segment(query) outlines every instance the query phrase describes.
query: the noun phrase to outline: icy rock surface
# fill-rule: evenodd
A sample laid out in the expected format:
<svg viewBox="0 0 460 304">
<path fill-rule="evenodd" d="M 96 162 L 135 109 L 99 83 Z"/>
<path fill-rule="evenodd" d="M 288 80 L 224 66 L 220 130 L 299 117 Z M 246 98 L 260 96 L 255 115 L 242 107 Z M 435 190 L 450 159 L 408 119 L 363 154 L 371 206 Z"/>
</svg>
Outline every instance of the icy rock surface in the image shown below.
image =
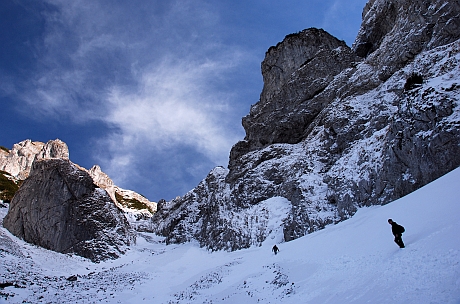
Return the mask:
<svg viewBox="0 0 460 304">
<path fill-rule="evenodd" d="M 268 50 L 262 65 L 264 85 L 260 100 L 243 120 L 246 137 L 231 149 L 228 169 L 216 168 L 199 185 L 184 196 L 169 202 L 161 202 L 153 219 L 159 233 L 171 243 L 195 239 L 207 248 L 232 250 L 258 244 L 270 235 L 263 220 L 235 222 L 234 218 L 242 217 L 257 206 L 274 197 L 283 197 L 290 203 L 280 224 L 284 232 L 284 240 L 288 241 L 348 218 L 360 207 L 387 203 L 408 194 L 460 165 L 460 68 L 460 7 L 458 1 L 407 1 L 371 0 L 364 8 L 362 26 L 352 49 L 322 30 L 311 29 L 287 36 L 282 42 Z"/>
<path fill-rule="evenodd" d="M 128 246 L 135 241 L 134 235 L 123 213 L 116 207 L 106 191 L 95 186 L 90 175 L 65 159 L 43 159 L 34 161 L 30 175 L 23 183 L 11 202 L 9 210 L 3 222 L 3 226 L 16 236 L 30 243 L 55 251 L 63 253 L 72 253 L 97 261 L 118 257 L 126 251 Z"/>
</svg>

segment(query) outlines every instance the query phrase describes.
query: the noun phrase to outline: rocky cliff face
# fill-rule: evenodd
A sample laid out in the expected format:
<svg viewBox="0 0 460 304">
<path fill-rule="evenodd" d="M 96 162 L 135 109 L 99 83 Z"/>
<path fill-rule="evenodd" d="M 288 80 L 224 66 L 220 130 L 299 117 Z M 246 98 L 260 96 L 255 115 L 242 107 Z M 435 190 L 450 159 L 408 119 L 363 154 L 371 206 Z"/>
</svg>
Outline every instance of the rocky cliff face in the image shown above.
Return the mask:
<svg viewBox="0 0 460 304">
<path fill-rule="evenodd" d="M 342 70 L 352 66 L 358 59 L 344 42 L 340 41 L 323 30 L 309 29 L 298 33 L 289 35 L 278 45 L 269 49 L 262 64 L 262 73 L 264 81 L 264 86 L 259 102 L 251 107 L 250 113 L 242 121 L 246 134 L 246 139 L 238 144 L 231 150 L 230 167 L 235 166 L 234 162 L 238 162 L 241 156 L 251 151 L 263 148 L 271 144 L 280 143 L 287 143 L 294 144 L 300 142 L 305 136 L 304 131 L 327 103 L 326 99 L 316 98 Z"/>
<path fill-rule="evenodd" d="M 108 194 L 117 207 L 123 211 L 131 226 L 138 231 L 152 231 L 153 229 L 150 219 L 157 209 L 157 204 L 148 200 L 147 198 L 131 190 L 123 189 L 115 185 L 110 177 L 102 171 L 98 165 L 94 165 L 90 170 L 82 169 L 89 173 L 96 185 L 106 190 Z"/>
<path fill-rule="evenodd" d="M 121 211 L 113 203 L 106 191 L 96 186 L 87 172 L 83 171 L 66 159 L 42 159 L 34 161 L 30 174 L 16 193 L 10 204 L 10 208 L 7 215 L 4 219 L 3 224 L 11 233 L 30 243 L 52 250 L 63 253 L 73 253 L 97 261 L 109 258 L 115 258 L 126 251 L 128 246 L 134 242 L 134 235 Z"/>
<path fill-rule="evenodd" d="M 152 231 L 150 218 L 156 209 L 156 204 L 135 192 L 117 187 L 109 177 L 96 165 L 89 170 L 70 162 L 68 146 L 59 139 L 43 143 L 26 140 L 14 145 L 10 151 L 0 150 L 0 197 L 3 201 L 0 207 L 9 207 L 4 203 L 11 200 L 7 217 L 3 225 L 14 234 L 28 242 L 62 253 L 74 253 L 97 261 L 109 258 L 114 258 L 126 251 L 127 246 L 134 242 L 135 237 L 132 229 Z M 18 186 L 23 180 L 24 182 L 18 190 Z"/>
<path fill-rule="evenodd" d="M 33 142 L 30 140 L 25 140 L 14 145 L 10 151 L 0 150 L 0 171 L 6 172 L 11 180 L 17 183 L 24 180 L 28 177 L 34 161 L 42 159 L 50 159 L 54 158 L 69 159 L 69 151 L 67 145 L 62 141 L 58 139 L 48 141 L 46 144 L 41 142 Z"/>
<path fill-rule="evenodd" d="M 138 215 L 145 214 L 140 217 L 150 217 L 156 210 L 156 203 L 150 201 L 143 196 L 131 190 L 122 189 L 114 184 L 112 180 L 108 175 L 104 173 L 98 165 L 94 165 L 90 170 L 82 169 L 88 172 L 92 178 L 96 185 L 106 190 L 112 199 L 117 205 L 121 209 L 127 212 L 134 212 L 133 209 L 138 211 Z M 128 203 L 130 202 L 136 205 L 135 208 Z"/>
<path fill-rule="evenodd" d="M 69 150 L 67 146 L 63 141 L 58 139 L 48 141 L 46 144 L 41 142 L 33 142 L 30 140 L 25 140 L 17 144 L 9 151 L 0 150 L 0 170 L 8 174 L 3 177 L 11 179 L 14 182 L 19 183 L 28 177 L 34 161 L 45 159 L 69 159 Z M 156 210 L 156 203 L 150 201 L 141 195 L 133 191 L 123 189 L 115 185 L 110 177 L 102 171 L 98 165 L 94 165 L 91 169 L 88 170 L 76 164 L 73 164 L 80 169 L 87 172 L 92 178 L 94 183 L 99 187 L 107 191 L 110 197 L 117 206 L 124 211 L 132 226 L 136 228 L 144 229 L 151 224 L 145 221 L 149 219 Z M 11 196 L 9 190 L 8 197 Z M 0 187 L 0 196 L 2 191 Z"/>
<path fill-rule="evenodd" d="M 460 165 L 460 69 L 460 6 L 458 1 L 409 1 L 371 0 L 364 9 L 362 26 L 352 48 L 321 30 L 311 29 L 287 36 L 281 43 L 269 49 L 262 64 L 264 86 L 260 100 L 243 120 L 246 137 L 231 149 L 228 169 L 216 168 L 194 189 L 181 198 L 168 202 L 160 202 L 154 218 L 157 232 L 166 236 L 168 242 L 182 242 L 195 239 L 208 248 L 232 250 L 260 244 L 271 233 L 263 216 L 257 219 L 246 216 L 255 208 L 270 218 L 270 198 L 283 196 L 289 203 L 289 207 L 284 207 L 281 224 L 284 234 L 284 240 L 288 241 L 350 217 L 359 207 L 387 203 L 407 194 L 446 173 Z"/>
</svg>

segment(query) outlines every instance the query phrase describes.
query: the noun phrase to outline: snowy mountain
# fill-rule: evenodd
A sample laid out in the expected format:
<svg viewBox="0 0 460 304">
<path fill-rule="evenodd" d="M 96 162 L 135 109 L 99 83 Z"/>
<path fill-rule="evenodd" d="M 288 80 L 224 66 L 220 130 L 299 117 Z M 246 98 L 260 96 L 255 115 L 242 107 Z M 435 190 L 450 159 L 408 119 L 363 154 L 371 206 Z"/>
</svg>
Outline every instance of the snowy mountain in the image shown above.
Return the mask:
<svg viewBox="0 0 460 304">
<path fill-rule="evenodd" d="M 352 49 L 322 30 L 310 29 L 286 36 L 284 40 L 268 50 L 262 65 L 264 84 L 260 99 L 243 119 L 246 137 L 232 147 L 228 168 L 216 168 L 194 189 L 185 195 L 169 202 L 161 201 L 153 218 L 155 231 L 166 238 L 167 244 L 197 240 L 201 246 L 214 250 L 233 250 L 262 244 L 276 227 L 270 227 L 271 212 L 266 209 L 267 198 L 281 197 L 285 199 L 281 224 L 284 240 L 289 241 L 349 218 L 361 207 L 386 204 L 415 190 L 444 174 L 460 166 L 460 39 L 459 1 L 410 1 L 370 0 L 364 9 L 362 25 Z"/>
<path fill-rule="evenodd" d="M 456 1 L 416 1 L 370 0 L 364 9 L 362 26 L 352 48 L 321 29 L 309 29 L 286 36 L 283 41 L 268 49 L 262 67 L 264 86 L 259 100 L 242 121 L 246 134 L 243 140 L 235 144 L 230 153 L 228 168 L 217 167 L 194 189 L 170 202 L 160 201 L 157 206 L 134 192 L 121 189 L 97 166 L 87 170 L 69 162 L 67 146 L 60 141 L 51 141 L 47 144 L 28 141 L 21 142 L 11 150 L 0 148 L 0 172 L 3 184 L 10 185 L 27 177 L 36 163 L 42 162 L 43 170 L 55 164 L 57 169 L 40 176 L 40 170 L 35 171 L 35 181 L 19 188 L 20 196 L 13 198 L 4 223 L 17 236 L 27 239 L 23 232 L 52 231 L 40 234 L 41 241 L 31 241 L 49 249 L 48 236 L 55 240 L 66 235 L 64 217 L 40 222 L 44 206 L 51 208 L 46 200 L 49 192 L 55 197 L 82 203 L 83 207 L 91 206 L 94 198 L 101 206 L 71 223 L 82 223 L 93 215 L 104 213 L 115 215 L 108 223 L 97 220 L 92 223 L 101 240 L 108 235 L 116 237 L 119 230 L 125 239 L 100 245 L 120 248 L 114 256 L 125 252 L 125 245 L 131 244 L 131 228 L 163 236 L 166 244 L 191 242 L 210 250 L 234 250 L 259 246 L 264 249 L 267 243 L 291 241 L 324 228 L 350 218 L 364 207 L 384 205 L 410 193 L 460 166 L 460 69 L 460 4 Z M 23 248 L 4 231 L 4 252 L 24 260 Z M 142 233 L 147 248 L 161 248 L 161 252 L 177 252 L 196 245 L 163 248 L 161 244 L 148 245 L 154 237 Z M 281 288 L 286 286 L 282 272 L 268 267 L 281 276 L 273 283 Z M 118 214 L 112 203 L 124 211 L 131 227 Z M 194 298 L 183 289 L 176 299 Z M 58 236 L 53 235 L 54 223 L 59 226 Z M 423 212 L 418 205 L 410 212 Z M 293 293 L 294 286 L 290 286 L 285 295 Z M 80 245 L 87 241 L 74 236 Z M 90 186 L 77 184 L 80 178 Z M 80 235 L 84 230 L 72 229 Z M 68 186 L 69 178 L 76 183 Z M 110 213 L 102 210 L 109 205 Z M 221 281 L 220 271 L 215 280 Z M 38 204 L 34 197 L 42 199 Z"/>
<path fill-rule="evenodd" d="M 3 226 L 14 235 L 32 244 L 62 253 L 76 254 L 90 259 L 94 262 L 110 258 L 117 258 L 126 251 L 126 247 L 135 242 L 135 235 L 127 220 L 120 209 L 115 204 L 105 190 L 96 186 L 91 176 L 85 171 L 80 169 L 68 159 L 56 158 L 52 159 L 36 159 L 33 163 L 28 178 L 22 183 L 9 204 L 8 212 L 3 221 Z"/>
<path fill-rule="evenodd" d="M 130 251 L 119 259 L 95 264 L 76 256 L 64 255 L 25 243 L 13 236 L 4 228 L 0 227 L 0 303 L 345 303 L 458 303 L 460 299 L 460 243 L 458 239 L 460 206 L 458 202 L 459 193 L 460 169 L 457 169 L 422 188 L 390 204 L 360 208 L 352 218 L 287 243 L 277 243 L 283 236 L 282 230 L 273 231 L 261 246 L 230 252 L 223 251 L 211 252 L 194 243 L 167 246 L 154 234 L 142 233 Z M 391 218 L 406 228 L 403 238 L 407 247 L 401 250 L 394 242 L 387 218 Z M 273 198 L 262 203 L 273 214 L 282 213 L 287 200 L 281 198 Z M 281 250 L 276 256 L 270 251 L 275 242 Z M 0 208 L 1 219 L 8 209 Z"/>
</svg>

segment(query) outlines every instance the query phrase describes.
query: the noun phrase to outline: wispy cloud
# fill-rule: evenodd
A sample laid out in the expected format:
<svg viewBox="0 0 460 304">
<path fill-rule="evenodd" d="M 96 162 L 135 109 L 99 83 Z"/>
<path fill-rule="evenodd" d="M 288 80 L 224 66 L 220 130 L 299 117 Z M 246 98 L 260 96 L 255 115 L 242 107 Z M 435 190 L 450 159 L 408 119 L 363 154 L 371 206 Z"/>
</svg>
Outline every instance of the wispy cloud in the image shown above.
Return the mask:
<svg viewBox="0 0 460 304">
<path fill-rule="evenodd" d="M 216 3 L 205 0 L 142 0 L 120 1 L 94 0 L 37 0 L 33 6 L 27 5 L 39 22 L 40 33 L 27 43 L 32 46 L 33 66 L 23 75 L 0 75 L 2 95 L 11 95 L 19 110 L 43 123 L 43 127 L 53 121 L 58 127 L 72 125 L 66 135 L 77 145 L 83 140 L 88 146 L 88 158 L 95 160 L 120 186 L 132 188 L 152 188 L 164 193 L 179 189 L 178 195 L 196 185 L 214 165 L 226 165 L 231 146 L 244 136 L 240 118 L 247 113 L 250 104 L 256 102 L 262 86 L 259 67 L 266 49 L 275 44 L 287 34 L 309 26 L 305 14 L 318 26 L 319 15 L 308 1 L 296 0 L 283 12 L 284 6 L 275 1 L 236 2 L 226 1 Z M 339 1 L 330 0 L 321 3 L 321 10 L 332 2 L 323 21 L 324 27 L 339 38 L 347 40 L 349 5 L 357 8 L 359 16 L 365 0 L 354 0 L 345 4 Z M 85 130 L 80 134 L 72 134 L 80 128 Z M 167 191 L 163 189 L 174 183 L 174 187 Z"/>
<path fill-rule="evenodd" d="M 62 120 L 77 123 L 83 123 L 94 118 L 93 113 L 100 111 L 101 101 L 100 95 L 104 90 L 107 81 L 114 78 L 113 72 L 109 69 L 112 59 L 118 55 L 120 60 L 117 64 L 122 66 L 127 64 L 125 43 L 116 38 L 116 31 L 108 30 L 108 24 L 110 19 L 99 6 L 97 1 L 66 1 L 50 0 L 45 2 L 47 8 L 42 11 L 43 23 L 43 38 L 36 46 L 36 69 L 22 84 L 22 90 L 18 94 L 21 100 L 27 103 L 29 107 L 23 110 L 28 111 L 31 107 L 33 115 L 40 118 Z"/>
<path fill-rule="evenodd" d="M 226 165 L 231 146 L 244 136 L 239 124 L 240 118 L 235 116 L 233 105 L 236 95 L 224 84 L 232 77 L 231 72 L 247 60 L 245 52 L 222 42 L 219 36 L 219 14 L 205 1 L 150 1 L 148 6 L 145 1 L 121 2 L 45 0 L 52 8 L 43 12 L 45 23 L 43 44 L 39 49 L 39 61 L 37 71 L 23 86 L 28 88 L 20 93 L 21 99 L 28 104 L 35 116 L 83 125 L 96 121 L 101 122 L 107 126 L 107 133 L 95 140 L 90 151 L 109 175 L 120 185 L 129 187 L 138 180 L 149 178 L 155 181 L 154 173 L 142 172 L 146 168 L 168 174 L 168 178 L 179 183 L 186 178 L 180 175 L 198 174 L 203 178 L 213 165 Z"/>
<path fill-rule="evenodd" d="M 216 164 L 225 165 L 228 159 L 229 150 L 242 134 L 229 127 L 229 122 L 234 116 L 232 108 L 230 104 L 233 96 L 228 92 L 223 94 L 211 84 L 234 68 L 234 62 L 239 60 L 234 57 L 224 60 L 207 60 L 203 62 L 197 61 L 165 59 L 161 64 L 153 66 L 142 75 L 137 91 L 133 93 L 123 91 L 123 87 L 116 86 L 112 87 L 108 98 L 107 111 L 102 119 L 119 131 L 107 137 L 109 147 L 116 147 L 121 157 L 113 157 L 109 170 L 114 171 L 131 166 L 136 159 L 136 150 L 131 147 L 141 147 L 151 152 L 159 152 L 178 146 L 189 146 Z M 183 164 L 184 169 L 188 166 L 194 166 L 190 164 Z"/>
</svg>

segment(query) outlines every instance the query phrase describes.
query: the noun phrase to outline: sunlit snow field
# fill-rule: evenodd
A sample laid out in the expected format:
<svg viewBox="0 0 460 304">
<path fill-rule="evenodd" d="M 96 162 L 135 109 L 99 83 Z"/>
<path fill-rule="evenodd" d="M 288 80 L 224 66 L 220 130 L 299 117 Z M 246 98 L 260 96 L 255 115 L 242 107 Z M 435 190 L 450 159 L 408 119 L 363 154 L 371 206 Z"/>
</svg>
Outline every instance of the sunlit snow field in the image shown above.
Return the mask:
<svg viewBox="0 0 460 304">
<path fill-rule="evenodd" d="M 11 235 L 6 229 L 0 227 L 0 283 L 13 286 L 0 288 L 0 302 L 11 303 L 296 303 L 460 303 L 460 168 L 413 193 L 388 205 L 360 209 L 353 218 L 288 243 L 277 244 L 281 251 L 276 256 L 270 249 L 282 237 L 280 228 L 262 246 L 234 252 L 210 252 L 193 243 L 167 246 L 161 243 L 161 238 L 148 234 L 139 235 L 135 246 L 124 256 L 118 260 L 95 264 L 81 258 L 55 253 L 25 243 Z M 403 238 L 407 248 L 401 250 L 394 242 L 388 217 L 407 228 Z M 282 206 L 284 198 L 279 201 L 266 202 L 267 206 Z M 66 279 L 73 275 L 78 276 L 75 282 Z M 2 219 L 6 212 L 4 207 L 0 210 Z"/>
</svg>

